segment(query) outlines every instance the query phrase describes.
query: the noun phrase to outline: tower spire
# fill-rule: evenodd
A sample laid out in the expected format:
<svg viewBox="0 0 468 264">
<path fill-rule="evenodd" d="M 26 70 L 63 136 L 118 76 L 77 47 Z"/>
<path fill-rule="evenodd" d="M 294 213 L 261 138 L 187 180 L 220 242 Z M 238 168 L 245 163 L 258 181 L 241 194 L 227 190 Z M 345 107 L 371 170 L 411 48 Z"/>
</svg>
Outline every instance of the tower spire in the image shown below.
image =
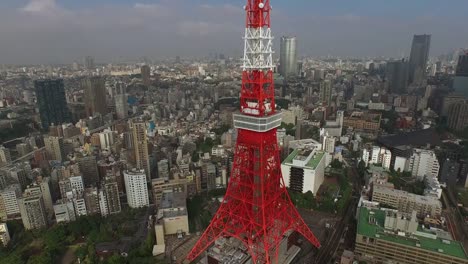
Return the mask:
<svg viewBox="0 0 468 264">
<path fill-rule="evenodd" d="M 230 180 L 224 200 L 209 226 L 189 254 L 188 259 L 192 262 L 217 239 L 221 237 L 234 237 L 243 243 L 255 264 L 269 263 L 277 263 L 280 243 L 292 230 L 300 233 L 316 247 L 320 247 L 320 243 L 304 222 L 291 201 L 281 174 L 281 163 L 277 141 L 277 129 L 281 124 L 281 113 L 276 113 L 274 94 L 272 36 L 270 26 L 270 15 L 271 11 L 270 0 L 248 0 L 245 7 L 246 15 L 246 26 L 244 40 L 244 54 L 242 70 L 242 86 L 240 98 L 240 113 L 233 115 L 234 125 L 238 130 L 238 137 L 234 157 L 234 162 Z"/>
</svg>

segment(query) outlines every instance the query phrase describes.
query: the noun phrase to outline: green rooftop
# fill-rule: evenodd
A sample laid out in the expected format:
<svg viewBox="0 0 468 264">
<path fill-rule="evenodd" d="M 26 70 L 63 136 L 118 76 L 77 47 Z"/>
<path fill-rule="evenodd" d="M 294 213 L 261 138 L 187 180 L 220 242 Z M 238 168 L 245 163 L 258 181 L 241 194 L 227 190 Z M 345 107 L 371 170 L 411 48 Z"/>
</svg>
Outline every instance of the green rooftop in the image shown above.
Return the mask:
<svg viewBox="0 0 468 264">
<path fill-rule="evenodd" d="M 305 167 L 315 170 L 318 165 L 322 159 L 324 157 L 325 153 L 321 151 L 315 151 L 316 155 L 308 161 Z M 283 164 L 292 164 L 294 159 L 299 155 L 301 155 L 303 150 L 299 149 L 295 149 L 283 162 Z"/>
<path fill-rule="evenodd" d="M 468 259 L 460 242 L 454 241 L 449 241 L 438 238 L 435 239 L 428 237 L 421 236 L 417 234 L 413 234 L 411 238 L 392 234 L 384 233 L 385 211 L 381 210 L 371 210 L 361 206 L 358 221 L 357 233 L 363 236 L 379 239 L 394 243 L 415 247 L 418 242 L 419 248 L 438 253 L 460 258 L 468 261 Z M 375 220 L 375 224 L 369 223 L 369 217 L 372 211 Z M 422 229 L 418 228 L 420 233 Z M 442 253 L 438 250 L 444 251 Z"/>
<path fill-rule="evenodd" d="M 297 150 L 296 148 L 283 162 L 283 164 L 290 163 L 292 163 L 292 161 L 294 158 L 299 152 L 298 148 Z"/>
</svg>

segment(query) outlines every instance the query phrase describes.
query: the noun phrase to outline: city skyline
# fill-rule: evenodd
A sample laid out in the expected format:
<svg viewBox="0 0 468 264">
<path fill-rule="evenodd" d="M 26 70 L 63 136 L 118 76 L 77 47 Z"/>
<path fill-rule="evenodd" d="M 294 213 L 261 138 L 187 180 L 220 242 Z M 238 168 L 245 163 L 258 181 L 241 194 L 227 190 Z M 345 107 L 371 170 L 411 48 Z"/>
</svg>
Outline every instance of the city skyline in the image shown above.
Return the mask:
<svg viewBox="0 0 468 264">
<path fill-rule="evenodd" d="M 211 53 L 224 53 L 230 56 L 240 56 L 241 50 L 242 22 L 237 18 L 242 12 L 243 1 L 179 0 L 142 1 L 124 0 L 113 1 L 105 0 L 98 1 L 42 0 L 18 1 L 5 0 L 0 3 L 0 33 L 2 40 L 0 55 L 3 64 L 30 64 L 69 63 L 82 60 L 85 55 L 95 56 L 97 62 L 107 62 L 133 60 L 146 56 L 150 58 L 187 57 L 203 57 Z M 410 55 L 411 39 L 414 34 L 430 34 L 434 37 L 430 55 L 437 55 L 468 45 L 468 30 L 463 24 L 467 17 L 461 10 L 468 4 L 460 0 L 454 0 L 450 6 L 438 1 L 413 1 L 409 3 L 398 0 L 391 3 L 377 3 L 367 0 L 355 1 L 351 4 L 344 1 L 329 3 L 321 1 L 299 1 L 291 6 L 280 2 L 273 8 L 275 44 L 278 51 L 280 35 L 298 36 L 299 42 L 299 56 L 385 56 L 397 58 Z"/>
</svg>

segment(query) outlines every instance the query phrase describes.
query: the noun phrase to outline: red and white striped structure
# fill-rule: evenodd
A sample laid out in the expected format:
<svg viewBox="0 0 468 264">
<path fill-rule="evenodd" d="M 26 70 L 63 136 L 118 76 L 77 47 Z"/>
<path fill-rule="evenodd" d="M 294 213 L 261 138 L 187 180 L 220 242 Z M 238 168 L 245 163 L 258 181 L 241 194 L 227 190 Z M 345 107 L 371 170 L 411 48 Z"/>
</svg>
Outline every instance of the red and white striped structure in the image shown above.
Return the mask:
<svg viewBox="0 0 468 264">
<path fill-rule="evenodd" d="M 221 237 L 233 237 L 240 240 L 247 249 L 255 264 L 264 263 L 277 263 L 279 246 L 284 237 L 292 231 L 298 231 L 315 246 L 320 248 L 320 243 L 302 219 L 290 199 L 281 174 L 281 163 L 277 141 L 277 129 L 281 124 L 281 114 L 275 112 L 275 106 L 273 72 L 273 39 L 270 27 L 270 15 L 271 11 L 270 0 L 247 0 L 246 11 L 246 26 L 244 39 L 245 43 L 241 93 L 240 100 L 240 113 L 234 115 L 234 125 L 238 130 L 238 136 L 231 176 L 224 201 L 208 227 L 187 258 L 192 261 L 208 248 L 215 240 Z"/>
</svg>

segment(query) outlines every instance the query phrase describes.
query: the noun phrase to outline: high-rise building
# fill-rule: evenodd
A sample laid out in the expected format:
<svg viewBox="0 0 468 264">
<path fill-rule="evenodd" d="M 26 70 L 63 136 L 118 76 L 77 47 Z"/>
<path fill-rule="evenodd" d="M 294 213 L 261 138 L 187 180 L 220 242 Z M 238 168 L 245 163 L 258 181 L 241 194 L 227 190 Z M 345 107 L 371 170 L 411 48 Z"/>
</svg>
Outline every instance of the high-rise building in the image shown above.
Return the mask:
<svg viewBox="0 0 468 264">
<path fill-rule="evenodd" d="M 47 225 L 47 215 L 46 210 L 42 196 L 43 195 L 37 194 L 38 195 L 23 196 L 23 198 L 18 199 L 18 202 L 23 223 L 26 230 L 45 228 Z"/>
<path fill-rule="evenodd" d="M 107 107 L 105 82 L 102 77 L 90 77 L 83 79 L 81 84 L 84 91 L 84 98 L 85 108 L 87 116 L 92 116 L 97 113 L 104 115 L 108 113 Z"/>
<path fill-rule="evenodd" d="M 429 56 L 430 47 L 431 41 L 431 35 L 415 35 L 413 40 L 410 57 L 409 66 L 409 72 L 408 76 L 410 84 L 421 84 L 426 77 L 426 69 Z"/>
<path fill-rule="evenodd" d="M 325 154 L 317 145 L 312 148 L 296 149 L 285 159 L 281 166 L 282 173 L 286 186 L 292 191 L 300 193 L 305 193 L 310 191 L 315 195 L 324 180 L 325 162 Z"/>
<path fill-rule="evenodd" d="M 468 103 L 466 102 L 457 102 L 459 103 L 454 103 L 449 107 L 448 114 L 448 118 L 447 123 L 449 128 L 456 131 L 461 131 L 465 129 L 468 125 Z"/>
<path fill-rule="evenodd" d="M 151 83 L 151 78 L 150 80 L 151 74 L 151 68 L 147 65 L 143 65 L 141 68 L 141 74 L 143 82 L 143 83 L 145 86 L 149 86 Z"/>
<path fill-rule="evenodd" d="M 95 156 L 87 156 L 82 158 L 78 159 L 78 163 L 80 171 L 83 177 L 84 184 L 86 187 L 91 186 L 98 186 L 99 180 L 99 175 L 96 158 Z"/>
<path fill-rule="evenodd" d="M 134 144 L 135 153 L 136 167 L 139 170 L 143 170 L 147 177 L 147 181 L 149 182 L 151 173 L 150 172 L 150 165 L 148 149 L 148 141 L 146 132 L 147 128 L 145 121 L 136 121 L 132 123 L 132 127 Z"/>
<path fill-rule="evenodd" d="M 332 85 L 330 80 L 325 80 L 320 83 L 320 101 L 321 101 L 323 105 L 329 106 L 331 105 L 332 93 Z"/>
<path fill-rule="evenodd" d="M 143 170 L 125 171 L 124 174 L 125 187 L 127 196 L 127 201 L 130 208 L 139 208 L 144 207 L 149 205 L 149 197 L 147 183 L 147 179 L 145 174 Z"/>
<path fill-rule="evenodd" d="M 86 69 L 91 70 L 95 68 L 94 58 L 91 56 L 87 56 L 85 59 L 85 65 L 84 65 Z"/>
<path fill-rule="evenodd" d="M 4 247 L 6 247 L 10 241 L 10 237 L 8 228 L 6 223 L 0 223 L 0 244 Z"/>
<path fill-rule="evenodd" d="M 456 94 L 460 94 L 466 98 L 468 98 L 468 51 L 465 52 L 465 53 L 459 56 L 458 63 L 456 70 L 456 74 L 454 78 L 453 85 L 453 90 L 454 88 Z"/>
<path fill-rule="evenodd" d="M 11 163 L 11 156 L 10 151 L 9 149 L 2 146 L 0 146 L 0 164 L 7 164 Z"/>
<path fill-rule="evenodd" d="M 114 143 L 114 132 L 110 130 L 106 130 L 100 133 L 99 134 L 100 143 L 100 147 L 102 150 L 106 149 L 110 149 L 111 147 Z"/>
<path fill-rule="evenodd" d="M 54 214 L 52 197 L 51 194 L 48 181 L 49 178 L 45 178 L 38 184 L 29 186 L 24 192 L 23 196 L 26 195 L 28 196 L 41 195 L 43 200 L 48 219 L 52 219 L 52 217 Z"/>
<path fill-rule="evenodd" d="M 20 211 L 18 203 L 18 200 L 21 196 L 21 188 L 19 184 L 13 184 L 2 190 L 0 190 L 0 218 L 3 220 L 12 219 L 20 215 Z"/>
<path fill-rule="evenodd" d="M 465 98 L 464 96 L 453 94 L 443 97 L 442 106 L 439 114 L 442 116 L 447 117 L 451 106 L 456 103 L 464 103 L 466 99 Z"/>
<path fill-rule="evenodd" d="M 116 110 L 116 114 L 118 119 L 124 119 L 128 117 L 128 98 L 127 94 L 119 94 L 114 97 Z"/>
<path fill-rule="evenodd" d="M 100 213 L 100 207 L 97 187 L 88 187 L 90 188 L 86 188 L 84 192 L 83 197 L 84 198 L 87 211 L 87 215 L 91 215 Z"/>
<path fill-rule="evenodd" d="M 426 177 L 437 178 L 439 173 L 440 165 L 435 153 L 430 150 L 418 149 L 414 149 L 413 155 L 409 159 L 408 171 L 412 172 L 412 176 L 420 178 Z"/>
<path fill-rule="evenodd" d="M 114 181 L 111 181 L 107 180 L 104 184 L 103 186 L 106 203 L 106 206 L 108 214 L 113 214 L 122 212 L 121 211 L 121 205 L 120 201 L 118 183 Z"/>
<path fill-rule="evenodd" d="M 285 77 L 292 76 L 298 76 L 297 64 L 298 66 L 297 57 L 297 41 L 296 37 L 282 36 L 280 42 L 280 74 Z"/>
<path fill-rule="evenodd" d="M 46 152 L 50 160 L 64 161 L 65 157 L 64 152 L 64 145 L 63 138 L 57 137 L 45 137 L 44 140 Z"/>
<path fill-rule="evenodd" d="M 45 80 L 37 80 L 34 82 L 36 93 L 37 102 L 42 126 L 43 129 L 47 130 L 51 124 L 59 125 L 65 123 L 71 122 L 71 114 L 68 107 L 65 94 L 64 84 L 62 79 L 47 79 Z"/>
<path fill-rule="evenodd" d="M 468 51 L 465 52 L 465 53 L 459 56 L 458 62 L 456 70 L 456 76 L 459 76 L 468 77 Z"/>
<path fill-rule="evenodd" d="M 386 70 L 386 86 L 387 90 L 391 93 L 400 94 L 404 94 L 407 92 L 408 80 L 408 62 L 404 60 L 399 60 L 397 61 L 392 61 L 387 63 Z"/>
</svg>

